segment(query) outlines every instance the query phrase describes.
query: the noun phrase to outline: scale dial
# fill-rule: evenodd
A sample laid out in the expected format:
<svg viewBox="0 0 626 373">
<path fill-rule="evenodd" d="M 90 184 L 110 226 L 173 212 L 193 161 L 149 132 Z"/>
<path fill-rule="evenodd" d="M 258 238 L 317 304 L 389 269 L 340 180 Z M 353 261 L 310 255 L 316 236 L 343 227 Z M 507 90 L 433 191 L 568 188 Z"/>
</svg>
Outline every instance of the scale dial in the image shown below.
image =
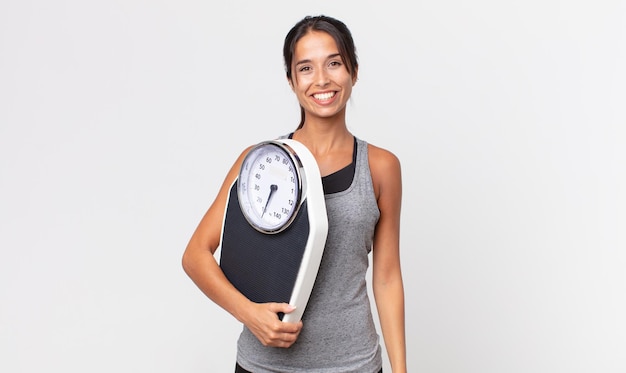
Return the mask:
<svg viewBox="0 0 626 373">
<path fill-rule="evenodd" d="M 274 234 L 282 231 L 288 227 L 295 217 L 299 208 L 302 196 L 302 179 L 301 172 L 302 164 L 293 150 L 285 144 L 277 141 L 267 141 L 254 146 L 244 159 L 238 177 L 238 198 L 242 212 L 249 224 L 262 233 Z"/>
</svg>

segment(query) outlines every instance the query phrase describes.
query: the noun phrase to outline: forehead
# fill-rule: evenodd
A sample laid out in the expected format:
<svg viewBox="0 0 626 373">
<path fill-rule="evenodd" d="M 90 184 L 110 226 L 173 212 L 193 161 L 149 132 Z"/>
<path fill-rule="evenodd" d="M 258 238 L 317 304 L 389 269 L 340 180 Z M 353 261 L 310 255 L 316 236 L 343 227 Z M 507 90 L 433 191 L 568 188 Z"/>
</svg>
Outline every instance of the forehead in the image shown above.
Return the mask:
<svg viewBox="0 0 626 373">
<path fill-rule="evenodd" d="M 337 45 L 332 36 L 325 32 L 317 31 L 310 31 L 305 35 L 296 43 L 294 53 L 296 61 L 303 59 L 308 59 L 321 56 L 325 57 L 331 54 L 339 53 Z"/>
</svg>

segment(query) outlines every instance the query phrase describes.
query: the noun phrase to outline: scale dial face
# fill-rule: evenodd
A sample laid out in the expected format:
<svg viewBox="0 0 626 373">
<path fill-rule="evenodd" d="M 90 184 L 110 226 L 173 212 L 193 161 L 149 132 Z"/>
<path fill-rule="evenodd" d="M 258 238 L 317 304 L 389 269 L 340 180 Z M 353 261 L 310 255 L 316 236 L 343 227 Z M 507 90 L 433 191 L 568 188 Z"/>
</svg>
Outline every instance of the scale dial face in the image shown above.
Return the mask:
<svg viewBox="0 0 626 373">
<path fill-rule="evenodd" d="M 284 143 L 269 141 L 257 145 L 247 154 L 242 164 L 238 178 L 238 196 L 240 207 L 247 221 L 256 229 L 261 232 L 271 234 L 280 232 L 288 227 L 297 214 L 302 196 L 301 163 L 294 151 Z"/>
</svg>

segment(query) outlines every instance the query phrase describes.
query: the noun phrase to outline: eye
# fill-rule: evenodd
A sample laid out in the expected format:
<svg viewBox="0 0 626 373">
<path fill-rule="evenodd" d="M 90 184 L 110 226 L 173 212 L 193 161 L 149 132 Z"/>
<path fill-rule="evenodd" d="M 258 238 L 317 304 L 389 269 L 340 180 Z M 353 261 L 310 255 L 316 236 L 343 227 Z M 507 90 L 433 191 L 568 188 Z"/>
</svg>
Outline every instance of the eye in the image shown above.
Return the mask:
<svg viewBox="0 0 626 373">
<path fill-rule="evenodd" d="M 309 66 L 303 66 L 298 69 L 299 72 L 307 72 L 311 71 L 311 67 Z"/>
<path fill-rule="evenodd" d="M 341 61 L 337 60 L 333 60 L 329 62 L 329 67 L 339 67 L 343 65 Z"/>
</svg>

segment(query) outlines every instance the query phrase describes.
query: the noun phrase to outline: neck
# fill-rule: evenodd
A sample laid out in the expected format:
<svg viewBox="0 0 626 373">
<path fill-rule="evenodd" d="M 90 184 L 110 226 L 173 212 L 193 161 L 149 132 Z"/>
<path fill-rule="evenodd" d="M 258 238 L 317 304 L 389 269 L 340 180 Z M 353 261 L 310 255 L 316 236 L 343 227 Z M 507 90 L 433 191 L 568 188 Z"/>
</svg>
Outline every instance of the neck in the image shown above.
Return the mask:
<svg viewBox="0 0 626 373">
<path fill-rule="evenodd" d="M 326 121 L 305 121 L 304 126 L 300 129 L 294 132 L 293 139 L 302 143 L 316 156 L 322 156 L 342 148 L 348 144 L 352 144 L 353 136 L 348 130 L 345 122 L 335 123 L 330 123 Z"/>
</svg>

